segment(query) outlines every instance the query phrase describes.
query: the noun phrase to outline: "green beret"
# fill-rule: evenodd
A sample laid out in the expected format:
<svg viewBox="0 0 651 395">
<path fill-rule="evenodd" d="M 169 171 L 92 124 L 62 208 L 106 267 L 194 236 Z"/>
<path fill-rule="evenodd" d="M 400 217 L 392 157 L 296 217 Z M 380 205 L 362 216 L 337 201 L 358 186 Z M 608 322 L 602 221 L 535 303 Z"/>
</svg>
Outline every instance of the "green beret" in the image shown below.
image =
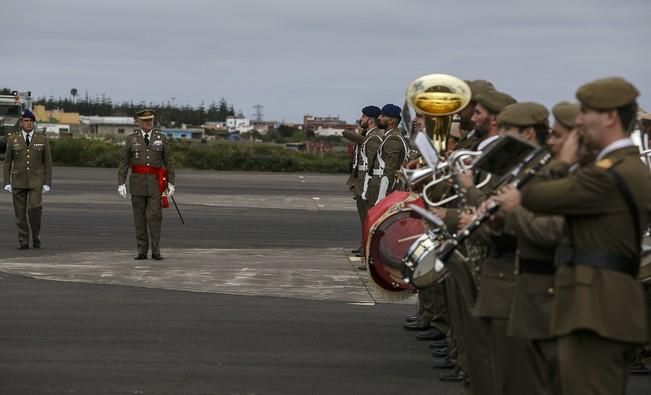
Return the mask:
<svg viewBox="0 0 651 395">
<path fill-rule="evenodd" d="M 555 120 L 564 126 L 569 129 L 574 129 L 576 117 L 578 116 L 580 109 L 580 105 L 577 103 L 572 103 L 565 101 L 563 101 L 558 103 L 552 108 L 552 112 L 554 116 Z"/>
<path fill-rule="evenodd" d="M 147 109 L 139 111 L 135 114 L 138 119 L 145 120 L 153 119 L 154 117 L 154 111 L 150 109 Z"/>
<path fill-rule="evenodd" d="M 481 92 L 476 98 L 476 101 L 488 110 L 494 113 L 498 113 L 502 111 L 505 107 L 516 102 L 514 98 L 509 95 L 505 93 L 493 90 Z"/>
<path fill-rule="evenodd" d="M 546 107 L 540 104 L 532 102 L 524 102 L 520 103 L 516 103 L 506 106 L 499 114 L 497 118 L 497 125 L 510 125 L 520 127 L 525 127 L 540 124 L 547 124 L 548 120 L 549 112 Z"/>
<path fill-rule="evenodd" d="M 471 91 L 471 101 L 476 101 L 476 98 L 480 93 L 491 90 L 495 90 L 494 85 L 490 81 L 484 80 L 464 80 L 469 87 Z"/>
<path fill-rule="evenodd" d="M 583 85 L 577 90 L 576 97 L 581 103 L 590 108 L 596 110 L 610 110 L 618 108 L 634 102 L 640 93 L 632 84 L 620 77 L 610 77 L 595 80 Z"/>
</svg>

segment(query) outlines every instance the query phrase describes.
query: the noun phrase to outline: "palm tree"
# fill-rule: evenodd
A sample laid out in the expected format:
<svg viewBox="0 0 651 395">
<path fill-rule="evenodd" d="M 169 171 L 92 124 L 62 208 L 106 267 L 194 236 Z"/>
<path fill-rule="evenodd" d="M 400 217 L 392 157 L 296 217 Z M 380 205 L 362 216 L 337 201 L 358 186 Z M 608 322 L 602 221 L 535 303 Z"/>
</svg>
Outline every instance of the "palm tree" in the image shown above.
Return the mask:
<svg viewBox="0 0 651 395">
<path fill-rule="evenodd" d="M 71 94 L 73 98 L 73 102 L 77 101 L 75 100 L 77 95 L 78 95 L 78 90 L 76 88 L 72 88 L 70 91 L 70 95 Z"/>
</svg>

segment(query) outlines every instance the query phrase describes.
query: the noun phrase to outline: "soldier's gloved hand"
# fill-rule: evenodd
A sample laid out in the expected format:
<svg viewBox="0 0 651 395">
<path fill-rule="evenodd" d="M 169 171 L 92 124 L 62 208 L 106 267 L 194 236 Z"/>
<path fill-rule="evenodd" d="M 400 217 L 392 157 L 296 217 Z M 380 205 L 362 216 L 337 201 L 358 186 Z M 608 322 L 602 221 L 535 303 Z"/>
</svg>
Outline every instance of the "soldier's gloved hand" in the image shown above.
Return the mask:
<svg viewBox="0 0 651 395">
<path fill-rule="evenodd" d="M 50 191 L 51 190 L 50 186 L 47 185 L 43 185 L 42 189 L 43 193 L 46 193 Z"/>
<path fill-rule="evenodd" d="M 4 190 L 11 193 L 12 192 L 12 188 L 11 184 L 7 184 L 9 185 L 4 186 Z"/>
<path fill-rule="evenodd" d="M 168 183 L 167 190 L 168 188 L 168 192 L 167 196 L 170 197 L 174 194 L 175 190 L 174 184 Z"/>
<path fill-rule="evenodd" d="M 127 198 L 127 189 L 125 184 L 122 184 L 121 186 L 120 184 L 117 190 L 120 196 L 124 198 Z"/>
</svg>

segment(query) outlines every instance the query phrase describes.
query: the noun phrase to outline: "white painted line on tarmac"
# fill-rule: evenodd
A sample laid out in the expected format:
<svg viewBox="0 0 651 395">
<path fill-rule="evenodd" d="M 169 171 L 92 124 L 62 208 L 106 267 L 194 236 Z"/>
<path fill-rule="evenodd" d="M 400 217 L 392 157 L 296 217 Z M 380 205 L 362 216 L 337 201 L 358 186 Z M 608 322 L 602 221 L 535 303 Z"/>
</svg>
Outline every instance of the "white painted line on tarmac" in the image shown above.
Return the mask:
<svg viewBox="0 0 651 395">
<path fill-rule="evenodd" d="M 349 305 L 366 306 L 375 306 L 375 303 L 373 302 L 352 302 L 347 304 L 349 304 Z"/>
</svg>

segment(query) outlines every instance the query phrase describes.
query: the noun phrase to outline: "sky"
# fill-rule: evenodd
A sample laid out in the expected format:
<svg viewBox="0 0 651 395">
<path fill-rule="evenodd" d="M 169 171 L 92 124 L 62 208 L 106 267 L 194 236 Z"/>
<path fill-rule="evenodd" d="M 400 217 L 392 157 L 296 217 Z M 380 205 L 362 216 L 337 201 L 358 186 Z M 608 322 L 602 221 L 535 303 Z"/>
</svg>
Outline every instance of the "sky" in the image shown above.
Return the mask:
<svg viewBox="0 0 651 395">
<path fill-rule="evenodd" d="M 303 115 L 338 116 L 352 123 L 365 105 L 403 104 L 405 90 L 411 81 L 425 74 L 446 73 L 465 79 L 485 79 L 520 101 L 536 101 L 549 106 L 561 100 L 573 100 L 577 87 L 593 79 L 616 75 L 628 79 L 641 90 L 640 104 L 651 111 L 651 0 L 372 0 L 182 0 L 103 0 L 2 0 L 2 11 L 0 87 L 30 90 L 36 96 L 66 97 L 72 88 L 94 97 L 103 94 L 117 102 L 124 101 L 186 104 L 194 107 L 224 98 L 246 116 L 253 117 L 255 104 L 263 105 L 264 120 L 302 122 Z"/>
</svg>

